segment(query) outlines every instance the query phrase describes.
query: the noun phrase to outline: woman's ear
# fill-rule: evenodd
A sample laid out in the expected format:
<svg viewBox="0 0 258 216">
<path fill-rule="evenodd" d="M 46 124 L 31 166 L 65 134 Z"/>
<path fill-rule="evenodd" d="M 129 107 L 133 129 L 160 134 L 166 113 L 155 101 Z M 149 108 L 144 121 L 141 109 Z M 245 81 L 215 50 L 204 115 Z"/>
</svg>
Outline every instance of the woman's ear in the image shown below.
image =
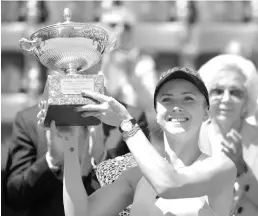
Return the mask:
<svg viewBox="0 0 258 216">
<path fill-rule="evenodd" d="M 205 113 L 203 118 L 203 122 L 207 121 L 209 118 L 210 117 L 209 112 L 209 108 L 207 105 L 205 108 Z"/>
</svg>

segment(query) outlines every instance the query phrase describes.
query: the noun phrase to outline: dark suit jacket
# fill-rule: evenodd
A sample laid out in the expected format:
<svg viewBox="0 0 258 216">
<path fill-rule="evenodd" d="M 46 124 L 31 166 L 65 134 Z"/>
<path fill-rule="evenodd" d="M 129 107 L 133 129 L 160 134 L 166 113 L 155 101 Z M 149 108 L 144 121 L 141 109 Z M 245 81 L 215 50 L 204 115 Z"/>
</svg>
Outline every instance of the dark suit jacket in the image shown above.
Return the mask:
<svg viewBox="0 0 258 216">
<path fill-rule="evenodd" d="M 46 138 L 43 129 L 39 129 L 37 126 L 37 121 L 36 117 L 38 112 L 37 106 L 33 106 L 18 113 L 15 120 L 13 127 L 12 142 L 9 151 L 6 169 L 6 173 L 3 186 L 4 192 L 4 198 L 7 205 L 13 209 L 20 212 L 26 211 L 26 215 L 37 216 L 64 216 L 64 211 L 62 195 L 62 181 L 58 180 L 57 176 L 50 170 L 46 161 L 45 156 L 47 149 Z M 90 194 L 100 187 L 93 171 L 87 176 L 82 176 L 83 182 L 88 194 Z M 110 159 L 128 152 L 128 148 L 120 136 L 117 147 L 108 153 Z M 146 135 L 148 135 L 148 131 L 146 119 L 144 114 L 138 110 L 129 108 L 128 109 L 135 118 L 137 118 L 139 123 Z M 103 130 L 106 137 L 108 137 L 111 131 L 116 129 L 113 127 L 103 124 Z"/>
</svg>

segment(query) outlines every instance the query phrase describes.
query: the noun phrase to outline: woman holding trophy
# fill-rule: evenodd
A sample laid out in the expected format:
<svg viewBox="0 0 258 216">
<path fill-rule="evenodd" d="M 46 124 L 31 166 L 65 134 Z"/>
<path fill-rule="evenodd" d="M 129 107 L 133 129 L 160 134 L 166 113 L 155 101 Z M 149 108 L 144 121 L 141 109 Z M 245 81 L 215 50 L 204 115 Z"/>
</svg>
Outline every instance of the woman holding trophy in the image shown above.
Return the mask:
<svg viewBox="0 0 258 216">
<path fill-rule="evenodd" d="M 52 122 L 51 128 L 59 143 L 65 147 L 64 160 L 64 178 L 63 195 L 65 212 L 67 216 L 93 215 L 116 215 L 126 207 L 132 203 L 131 216 L 147 215 L 151 216 L 170 215 L 212 216 L 216 215 L 229 216 L 233 197 L 233 186 L 236 176 L 236 168 L 232 160 L 223 153 L 210 156 L 202 152 L 199 147 L 201 144 L 199 138 L 200 128 L 203 122 L 207 120 L 209 104 L 208 92 L 198 73 L 186 68 L 175 68 L 162 74 L 161 78 L 155 89 L 154 98 L 154 106 L 157 113 L 156 118 L 163 131 L 165 155 L 160 155 L 150 143 L 125 107 L 113 98 L 95 92 L 87 91 L 83 92 L 81 96 L 93 98 L 100 102 L 96 104 L 88 104 L 76 109 L 83 117 L 94 116 L 105 123 L 119 128 L 128 146 L 138 165 L 126 171 L 113 183 L 98 190 L 89 197 L 85 191 L 80 176 L 80 168 L 78 156 L 78 144 L 83 131 L 78 127 L 74 127 L 72 132 L 60 132 Z M 44 117 L 44 110 L 38 115 L 40 123 Z"/>
</svg>

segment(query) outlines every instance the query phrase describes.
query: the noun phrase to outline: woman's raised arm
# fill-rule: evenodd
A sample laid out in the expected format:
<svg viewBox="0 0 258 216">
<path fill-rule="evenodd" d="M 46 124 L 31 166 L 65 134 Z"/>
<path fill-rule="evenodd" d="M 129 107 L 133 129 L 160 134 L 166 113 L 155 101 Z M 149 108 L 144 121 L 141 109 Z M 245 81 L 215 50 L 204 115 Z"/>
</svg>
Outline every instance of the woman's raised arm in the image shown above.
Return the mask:
<svg viewBox="0 0 258 216">
<path fill-rule="evenodd" d="M 233 185 L 236 175 L 236 168 L 233 162 L 222 152 L 215 157 L 214 156 L 206 159 L 199 165 L 195 165 L 180 169 L 181 170 L 175 170 L 172 164 L 169 163 L 165 160 L 161 156 L 151 144 L 142 131 L 138 130 L 134 135 L 127 138 L 126 142 L 138 165 L 138 166 L 145 177 L 161 197 L 170 199 L 177 198 L 196 197 L 209 194 L 215 192 L 219 189 L 223 188 L 228 185 Z M 99 104 L 81 106 L 78 110 L 84 116 L 95 116 L 105 123 L 115 126 L 119 126 L 122 120 L 127 120 L 132 118 L 130 114 L 126 109 L 126 108 L 113 98 L 94 92 L 85 91 L 82 95 L 94 98 L 100 102 Z"/>
<path fill-rule="evenodd" d="M 134 189 L 141 176 L 141 173 L 137 167 L 131 169 L 126 172 L 116 181 L 112 184 L 106 186 L 98 190 L 90 196 L 88 197 L 82 181 L 81 174 L 80 166 L 78 156 L 78 147 L 76 139 L 77 135 L 75 134 L 64 139 L 63 141 L 66 146 L 64 156 L 64 173 L 63 196 L 65 215 L 68 216 L 91 216 L 116 215 L 125 208 L 132 203 L 133 199 Z"/>
<path fill-rule="evenodd" d="M 182 198 L 196 197 L 210 194 L 220 192 L 226 187 L 231 185 L 233 191 L 233 186 L 236 176 L 236 168 L 233 162 L 223 153 L 205 159 L 200 163 L 194 164 L 188 167 L 182 168 L 176 170 L 170 163 L 163 159 L 150 143 L 143 133 L 140 129 L 135 135 L 127 139 L 126 142 L 137 163 L 143 174 L 160 196 L 167 199 Z"/>
</svg>

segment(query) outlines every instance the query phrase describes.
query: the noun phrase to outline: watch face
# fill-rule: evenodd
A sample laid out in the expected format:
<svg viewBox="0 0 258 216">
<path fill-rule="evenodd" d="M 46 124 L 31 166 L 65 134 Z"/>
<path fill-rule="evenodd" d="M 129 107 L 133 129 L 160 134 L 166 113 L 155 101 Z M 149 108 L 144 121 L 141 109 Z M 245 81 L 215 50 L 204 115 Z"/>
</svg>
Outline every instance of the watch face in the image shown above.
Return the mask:
<svg viewBox="0 0 258 216">
<path fill-rule="evenodd" d="M 126 132 L 131 130 L 132 128 L 132 122 L 130 121 L 124 121 L 126 122 L 122 122 L 121 127 L 122 130 Z"/>
</svg>

